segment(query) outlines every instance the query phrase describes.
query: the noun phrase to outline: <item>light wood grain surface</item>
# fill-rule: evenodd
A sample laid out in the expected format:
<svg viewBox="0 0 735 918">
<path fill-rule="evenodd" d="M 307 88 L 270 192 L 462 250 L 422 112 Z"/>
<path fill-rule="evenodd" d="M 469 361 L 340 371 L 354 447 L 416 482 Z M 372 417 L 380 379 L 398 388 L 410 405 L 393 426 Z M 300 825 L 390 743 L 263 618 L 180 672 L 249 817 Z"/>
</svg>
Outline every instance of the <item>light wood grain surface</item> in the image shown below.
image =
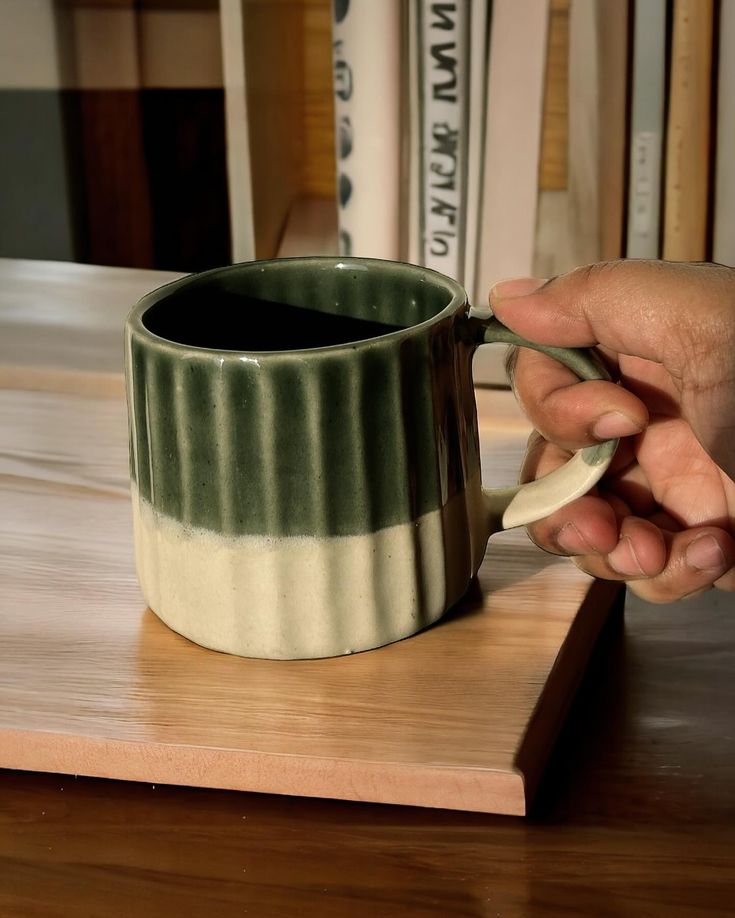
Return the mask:
<svg viewBox="0 0 735 918">
<path fill-rule="evenodd" d="M 144 606 L 133 569 L 124 400 L 110 386 L 100 394 L 66 385 L 63 391 L 24 385 L 26 370 L 3 347 L 0 359 L 14 385 L 0 391 L 0 674 L 0 766 L 188 784 L 517 813 L 525 812 L 573 689 L 617 590 L 593 581 L 564 560 L 541 554 L 521 532 L 494 538 L 478 580 L 463 603 L 440 626 L 381 650 L 334 660 L 280 663 L 239 659 L 201 649 L 169 630 Z M 514 482 L 528 429 L 509 392 L 479 392 L 484 469 L 487 480 L 501 487 Z M 154 278 L 147 274 L 116 272 L 121 300 L 85 317 L 86 349 L 119 333 L 132 291 Z M 50 372 L 61 362 L 65 376 L 121 372 L 119 349 L 109 341 L 90 369 L 71 352 L 65 361 L 40 350 L 35 356 Z M 76 276 L 77 314 L 83 307 L 85 279 L 92 293 L 105 272 L 85 269 Z M 15 343 L 23 354 L 21 321 L 15 321 Z M 29 323 L 27 335 L 41 337 L 38 324 Z"/>
<path fill-rule="evenodd" d="M 0 300 L 2 331 L 0 342 L 0 386 L 8 389 L 21 384 L 25 389 L 47 388 L 56 391 L 123 394 L 120 372 L 122 356 L 121 326 L 127 313 L 135 302 L 152 288 L 176 279 L 180 274 L 166 272 L 103 267 L 68 263 L 0 258 Z"/>
</svg>

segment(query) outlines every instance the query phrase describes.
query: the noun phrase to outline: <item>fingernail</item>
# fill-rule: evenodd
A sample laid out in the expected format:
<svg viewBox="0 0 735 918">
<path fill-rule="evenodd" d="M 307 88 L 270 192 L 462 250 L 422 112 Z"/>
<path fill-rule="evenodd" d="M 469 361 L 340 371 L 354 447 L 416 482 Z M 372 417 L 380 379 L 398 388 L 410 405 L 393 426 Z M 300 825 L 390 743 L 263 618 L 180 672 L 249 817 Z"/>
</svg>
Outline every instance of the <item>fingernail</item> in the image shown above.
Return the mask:
<svg viewBox="0 0 735 918">
<path fill-rule="evenodd" d="M 531 294 L 540 288 L 546 281 L 545 279 L 527 278 L 516 278 L 501 281 L 495 284 L 490 291 L 490 302 L 496 301 L 501 299 L 522 297 Z"/>
<path fill-rule="evenodd" d="M 613 551 L 608 556 L 608 563 L 612 569 L 623 576 L 646 576 L 636 554 L 630 537 L 623 537 Z"/>
<path fill-rule="evenodd" d="M 614 411 L 605 414 L 596 420 L 592 428 L 592 433 L 595 438 L 599 440 L 604 440 L 635 435 L 640 433 L 642 429 L 640 425 L 628 416 L 620 412 Z"/>
<path fill-rule="evenodd" d="M 706 534 L 696 538 L 687 546 L 685 554 L 687 564 L 691 568 L 698 571 L 717 571 L 726 568 L 726 561 L 723 551 L 715 538 L 711 535 Z"/>
<path fill-rule="evenodd" d="M 568 522 L 562 526 L 556 537 L 557 544 L 566 553 L 574 555 L 581 554 L 593 554 L 595 551 L 588 541 L 582 534 L 574 523 Z"/>
</svg>

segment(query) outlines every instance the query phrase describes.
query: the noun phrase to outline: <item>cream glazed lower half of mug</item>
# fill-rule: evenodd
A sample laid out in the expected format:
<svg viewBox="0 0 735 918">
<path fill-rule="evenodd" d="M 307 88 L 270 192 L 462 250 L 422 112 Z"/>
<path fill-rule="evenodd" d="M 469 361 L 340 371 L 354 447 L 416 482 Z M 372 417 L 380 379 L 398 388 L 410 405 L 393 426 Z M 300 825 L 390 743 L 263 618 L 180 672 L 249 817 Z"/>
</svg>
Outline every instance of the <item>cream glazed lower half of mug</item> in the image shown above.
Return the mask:
<svg viewBox="0 0 735 918">
<path fill-rule="evenodd" d="M 439 619 L 465 592 L 479 567 L 491 532 L 537 519 L 590 488 L 606 464 L 583 454 L 542 481 L 498 492 L 482 492 L 479 437 L 471 367 L 473 352 L 482 341 L 507 340 L 508 330 L 469 317 L 466 295 L 458 284 L 424 269 L 373 260 L 283 259 L 232 266 L 179 280 L 144 297 L 127 319 L 125 355 L 137 569 L 145 600 L 166 624 L 199 645 L 243 656 L 286 659 L 334 656 L 377 647 L 414 634 Z M 288 321 L 300 343 L 308 330 L 293 314 L 304 307 L 323 333 L 340 318 L 369 324 L 369 336 L 303 349 L 268 351 L 271 341 L 290 342 Z M 245 346 L 257 331 L 260 350 L 230 349 Z M 284 324 L 273 333 L 279 303 Z M 319 324 L 313 317 L 320 309 L 330 316 Z M 570 365 L 571 352 L 553 352 Z"/>
<path fill-rule="evenodd" d="M 466 591 L 483 558 L 488 540 L 487 515 L 478 477 L 440 509 L 426 513 L 414 521 L 392 525 L 367 534 L 322 537 L 304 536 L 226 535 L 182 523 L 156 510 L 133 486 L 133 509 L 137 573 L 146 602 L 169 627 L 196 643 L 212 649 L 244 656 L 274 659 L 316 658 L 343 655 L 378 647 L 409 636 L 437 621 Z"/>
</svg>

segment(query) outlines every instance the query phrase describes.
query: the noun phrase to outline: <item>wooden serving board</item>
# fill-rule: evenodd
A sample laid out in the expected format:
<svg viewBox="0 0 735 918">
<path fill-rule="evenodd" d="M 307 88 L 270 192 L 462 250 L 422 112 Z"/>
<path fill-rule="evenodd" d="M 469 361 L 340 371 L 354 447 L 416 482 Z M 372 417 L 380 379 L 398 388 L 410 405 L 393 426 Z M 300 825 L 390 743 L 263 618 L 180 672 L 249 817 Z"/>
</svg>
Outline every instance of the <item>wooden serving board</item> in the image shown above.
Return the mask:
<svg viewBox="0 0 735 918">
<path fill-rule="evenodd" d="M 81 774 L 134 780 L 518 814 L 525 814 L 596 637 L 619 592 L 617 585 L 593 581 L 565 560 L 542 554 L 518 531 L 493 538 L 478 579 L 463 602 L 438 625 L 410 639 L 363 654 L 321 661 L 277 662 L 240 659 L 205 650 L 174 634 L 146 609 L 135 580 L 127 479 L 127 444 L 119 352 L 113 338 L 97 341 L 95 360 L 62 344 L 74 335 L 63 319 L 75 309 L 47 308 L 53 323 L 39 319 L 41 303 L 54 299 L 53 285 L 43 292 L 44 264 L 39 264 L 19 282 L 16 263 L 0 264 L 0 606 L 0 767 Z M 528 430 L 509 393 L 478 390 L 484 478 L 498 486 L 513 482 Z M 95 340 L 95 321 L 119 328 L 133 290 L 157 285 L 151 272 L 131 272 L 115 296 L 103 285 L 105 269 L 83 269 L 73 279 L 83 300 L 86 281 L 102 287 L 99 321 L 93 314 L 83 332 Z M 8 293 L 27 285 L 27 337 L 15 312 L 12 349 L 7 347 Z"/>
</svg>

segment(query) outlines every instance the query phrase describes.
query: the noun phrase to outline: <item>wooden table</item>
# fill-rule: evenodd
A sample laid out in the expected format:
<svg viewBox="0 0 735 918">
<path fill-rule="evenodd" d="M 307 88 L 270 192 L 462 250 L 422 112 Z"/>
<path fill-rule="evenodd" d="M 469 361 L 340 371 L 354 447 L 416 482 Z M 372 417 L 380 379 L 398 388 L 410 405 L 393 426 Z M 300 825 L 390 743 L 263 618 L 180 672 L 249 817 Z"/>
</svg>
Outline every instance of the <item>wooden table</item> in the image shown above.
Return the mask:
<svg viewBox="0 0 735 918">
<path fill-rule="evenodd" d="M 158 786 L 8 771 L 0 773 L 0 916 L 232 915 L 283 916 L 310 914 L 321 916 L 709 915 L 735 914 L 735 625 L 732 597 L 712 594 L 695 602 L 660 608 L 629 601 L 624 622 L 619 615 L 606 627 L 528 820 L 411 808 Z M 13 335 L 13 319 L 45 302 L 56 304 L 44 323 L 57 321 L 57 334 L 15 344 L 17 362 L 64 371 L 64 330 L 71 320 L 86 325 L 72 287 L 81 277 L 87 287 L 98 279 L 101 307 L 111 283 L 123 285 L 126 295 L 151 285 L 154 277 L 27 263 L 0 264 L 0 287 L 6 309 L 2 335 Z M 116 386 L 102 363 L 88 368 L 96 386 Z M 96 355 L 116 346 L 115 327 L 95 340 Z M 23 297 L 32 278 L 36 294 Z"/>
</svg>

